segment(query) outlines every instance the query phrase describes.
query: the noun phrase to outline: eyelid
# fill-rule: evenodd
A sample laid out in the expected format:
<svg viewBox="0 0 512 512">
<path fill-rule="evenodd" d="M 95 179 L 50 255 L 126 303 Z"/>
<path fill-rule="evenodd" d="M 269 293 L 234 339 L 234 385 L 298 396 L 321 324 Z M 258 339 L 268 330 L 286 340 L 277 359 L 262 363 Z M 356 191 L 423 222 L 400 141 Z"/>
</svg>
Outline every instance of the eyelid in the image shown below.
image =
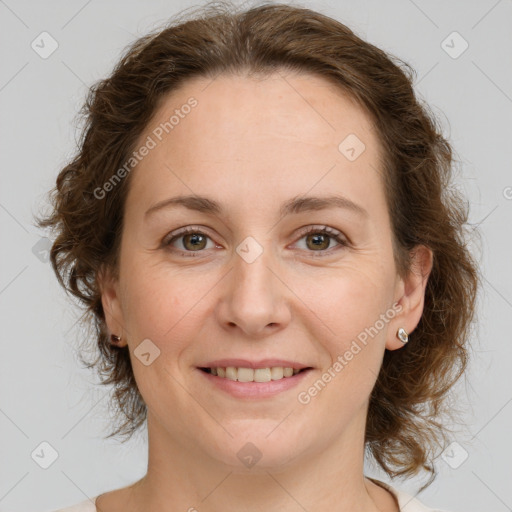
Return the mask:
<svg viewBox="0 0 512 512">
<path fill-rule="evenodd" d="M 343 237 L 343 233 L 329 226 L 325 225 L 311 225 L 303 228 L 299 230 L 299 234 L 301 237 L 310 233 L 325 232 L 330 235 L 335 236 Z"/>
</svg>

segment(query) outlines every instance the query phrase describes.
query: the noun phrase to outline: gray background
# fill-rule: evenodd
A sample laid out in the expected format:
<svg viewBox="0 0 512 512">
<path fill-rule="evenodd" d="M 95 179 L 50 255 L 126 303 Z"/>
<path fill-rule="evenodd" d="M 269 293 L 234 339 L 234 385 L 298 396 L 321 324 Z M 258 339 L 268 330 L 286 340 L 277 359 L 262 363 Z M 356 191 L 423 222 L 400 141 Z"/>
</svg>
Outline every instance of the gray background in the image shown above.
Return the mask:
<svg viewBox="0 0 512 512">
<path fill-rule="evenodd" d="M 147 452 L 144 434 L 125 444 L 101 439 L 108 431 L 108 388 L 97 386 L 94 374 L 80 368 L 77 358 L 78 314 L 58 285 L 45 256 L 45 241 L 32 222 L 32 214 L 39 211 L 58 171 L 72 154 L 76 136 L 74 120 L 89 85 L 108 74 L 126 45 L 178 11 L 201 2 L 93 0 L 31 2 L 0 0 L 1 66 L 0 70 L 1 150 L 0 228 L 2 233 L 0 277 L 0 304 L 2 316 L 2 355 L 0 363 L 0 511 L 49 511 L 133 482 L 145 473 Z M 512 4 L 511 0 L 452 1 L 388 0 L 354 0 L 338 2 L 302 1 L 302 4 L 345 22 L 362 37 L 409 62 L 418 72 L 416 90 L 437 112 L 461 162 L 456 184 L 471 198 L 470 222 L 482 231 L 482 246 L 472 245 L 485 277 L 473 339 L 472 360 L 467 377 L 453 390 L 453 402 L 461 411 L 462 426 L 453 434 L 453 448 L 437 461 L 438 480 L 417 497 L 428 505 L 453 511 L 512 511 L 512 472 L 510 468 L 512 419 L 512 386 L 510 377 L 512 297 L 511 243 L 512 205 Z M 45 30 L 58 42 L 58 49 L 44 60 L 30 45 Z M 35 451 L 49 458 L 50 450 L 39 445 L 46 441 L 58 452 L 58 459 L 45 470 L 30 456 Z M 419 478 L 393 484 L 414 494 L 424 480 Z M 448 36 L 456 30 L 470 46 L 459 56 L 464 40 Z M 388 481 L 377 469 L 369 467 L 366 473 Z"/>
</svg>

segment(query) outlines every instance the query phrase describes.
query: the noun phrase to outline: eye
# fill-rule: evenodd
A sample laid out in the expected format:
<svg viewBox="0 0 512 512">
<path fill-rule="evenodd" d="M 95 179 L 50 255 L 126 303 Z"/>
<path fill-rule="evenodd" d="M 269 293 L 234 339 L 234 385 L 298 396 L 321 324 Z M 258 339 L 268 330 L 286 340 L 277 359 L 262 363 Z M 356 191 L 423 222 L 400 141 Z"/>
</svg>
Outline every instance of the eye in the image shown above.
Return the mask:
<svg viewBox="0 0 512 512">
<path fill-rule="evenodd" d="M 211 249 L 212 246 L 207 247 L 208 241 L 212 239 L 199 228 L 193 226 L 189 226 L 171 234 L 164 238 L 161 244 L 163 248 L 167 248 L 188 257 L 195 257 L 205 249 Z M 313 252 L 318 253 L 318 256 L 328 255 L 332 253 L 331 243 L 333 239 L 339 246 L 344 247 L 350 245 L 340 232 L 327 226 L 317 227 L 313 226 L 302 231 L 300 240 L 306 238 L 306 250 L 311 249 L 307 252 Z M 174 245 L 181 238 L 180 242 Z M 213 246 L 217 246 L 212 241 Z"/>
<path fill-rule="evenodd" d="M 330 247 L 332 240 L 336 241 L 338 245 L 344 247 L 348 246 L 348 243 L 341 233 L 327 226 L 319 227 L 315 227 L 313 226 L 302 232 L 301 240 L 305 237 L 306 245 L 306 249 L 313 249 L 308 252 L 313 252 L 320 253 L 317 255 L 325 255 L 323 253 L 332 254 L 331 250 L 327 251 Z"/>
<path fill-rule="evenodd" d="M 180 253 L 185 256 L 193 257 L 197 255 L 193 253 L 201 252 L 204 249 L 213 247 L 207 247 L 207 240 L 211 238 L 199 229 L 191 226 L 183 229 L 175 233 L 172 233 L 162 241 L 162 246 L 165 248 L 170 248 Z M 182 240 L 177 244 L 178 247 L 172 245 L 181 238 Z"/>
</svg>

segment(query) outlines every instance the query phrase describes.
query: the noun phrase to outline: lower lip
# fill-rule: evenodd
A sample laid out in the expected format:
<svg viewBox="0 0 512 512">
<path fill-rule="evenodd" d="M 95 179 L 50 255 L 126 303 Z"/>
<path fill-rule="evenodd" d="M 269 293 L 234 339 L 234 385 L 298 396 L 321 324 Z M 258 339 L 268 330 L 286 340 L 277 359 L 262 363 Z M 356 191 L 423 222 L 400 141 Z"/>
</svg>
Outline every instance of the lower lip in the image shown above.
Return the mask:
<svg viewBox="0 0 512 512">
<path fill-rule="evenodd" d="M 242 382 L 236 381 L 223 377 L 219 377 L 206 372 L 197 368 L 197 371 L 202 375 L 213 385 L 225 392 L 237 398 L 253 399 L 268 398 L 290 389 L 298 385 L 313 369 L 308 369 L 300 372 L 290 377 L 285 377 L 278 380 L 266 382 Z"/>
</svg>

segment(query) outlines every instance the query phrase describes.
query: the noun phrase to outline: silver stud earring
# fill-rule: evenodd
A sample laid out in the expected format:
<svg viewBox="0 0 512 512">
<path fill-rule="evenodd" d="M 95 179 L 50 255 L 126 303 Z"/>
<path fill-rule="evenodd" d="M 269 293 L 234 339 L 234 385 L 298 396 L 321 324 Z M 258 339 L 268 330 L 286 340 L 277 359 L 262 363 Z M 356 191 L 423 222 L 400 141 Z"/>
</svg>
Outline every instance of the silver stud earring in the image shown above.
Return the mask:
<svg viewBox="0 0 512 512">
<path fill-rule="evenodd" d="M 397 332 L 397 336 L 403 344 L 406 344 L 408 341 L 408 333 L 403 328 L 399 328 Z"/>
</svg>

